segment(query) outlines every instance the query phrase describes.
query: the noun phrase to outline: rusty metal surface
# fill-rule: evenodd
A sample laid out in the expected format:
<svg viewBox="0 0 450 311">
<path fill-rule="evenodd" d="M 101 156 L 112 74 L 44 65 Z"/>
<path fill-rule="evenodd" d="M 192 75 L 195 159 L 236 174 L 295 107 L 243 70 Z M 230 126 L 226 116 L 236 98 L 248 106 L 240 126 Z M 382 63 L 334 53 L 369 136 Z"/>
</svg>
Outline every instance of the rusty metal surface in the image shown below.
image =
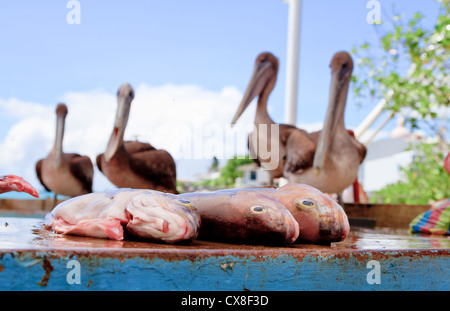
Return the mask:
<svg viewBox="0 0 450 311">
<path fill-rule="evenodd" d="M 450 247 L 450 236 L 435 236 L 419 234 L 412 235 L 406 229 L 390 229 L 386 228 L 366 229 L 352 229 L 350 235 L 345 241 L 328 245 L 293 244 L 279 247 L 242 245 L 196 240 L 188 245 L 172 245 L 129 240 L 121 241 L 63 235 L 54 233 L 42 228 L 43 219 L 34 219 L 5 217 L 0 219 L 0 253 L 29 250 L 30 251 L 50 251 L 54 254 L 62 255 L 103 256 L 119 258 L 131 258 L 136 256 L 150 258 L 158 257 L 169 261 L 184 258 L 195 259 L 205 257 L 230 255 L 239 256 L 245 256 L 254 255 L 259 256 L 266 255 L 276 257 L 281 254 L 288 254 L 300 260 L 306 255 L 320 255 L 345 257 L 352 253 L 357 253 L 361 251 L 374 251 L 374 256 L 381 251 L 400 251 L 404 254 L 414 254 L 418 252 L 432 256 L 449 253 Z"/>
<path fill-rule="evenodd" d="M 350 235 L 344 242 L 334 243 L 329 246 L 298 244 L 276 247 L 237 245 L 196 240 L 188 245 L 172 245 L 132 241 L 116 241 L 56 234 L 42 229 L 43 219 L 29 218 L 0 217 L 0 286 L 0 290 L 37 290 L 41 289 L 60 290 L 103 290 L 107 289 L 118 290 L 277 290 L 367 290 L 379 289 L 386 290 L 416 290 L 450 290 L 450 237 L 409 234 L 407 230 L 382 228 L 370 229 L 352 229 Z M 68 284 L 66 278 L 68 271 L 66 265 L 73 259 L 80 263 L 83 273 L 82 284 L 78 287 Z M 383 282 L 377 287 L 368 284 L 366 279 L 368 262 L 374 261 L 380 262 Z M 13 281 L 4 283 L 5 279 Z"/>
<path fill-rule="evenodd" d="M 182 256 L 186 257 L 218 256 L 226 254 L 240 255 L 259 254 L 274 256 L 281 254 L 290 254 L 299 258 L 306 254 L 339 255 L 343 256 L 347 253 L 370 250 L 374 252 L 384 250 L 423 252 L 432 251 L 433 254 L 445 253 L 450 250 L 450 236 L 437 236 L 421 234 L 411 234 L 405 229 L 378 228 L 372 229 L 352 228 L 349 236 L 345 241 L 328 245 L 294 244 L 276 247 L 270 246 L 259 246 L 232 244 L 196 240 L 188 245 L 179 245 L 163 244 L 132 240 L 118 241 L 94 238 L 72 236 L 57 234 L 42 228 L 43 219 L 33 218 L 0 217 L 0 254 L 5 252 L 26 250 L 35 251 L 50 251 L 67 254 L 93 254 L 100 255 L 104 254 L 110 257 L 158 256 L 168 260 Z"/>
</svg>

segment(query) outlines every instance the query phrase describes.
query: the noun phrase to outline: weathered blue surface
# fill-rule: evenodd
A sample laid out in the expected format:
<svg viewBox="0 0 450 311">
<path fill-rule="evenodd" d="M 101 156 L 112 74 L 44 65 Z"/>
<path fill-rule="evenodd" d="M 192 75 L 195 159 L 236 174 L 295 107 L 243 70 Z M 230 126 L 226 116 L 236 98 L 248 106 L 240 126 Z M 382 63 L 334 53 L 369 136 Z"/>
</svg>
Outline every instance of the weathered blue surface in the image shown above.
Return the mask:
<svg viewBox="0 0 450 311">
<path fill-rule="evenodd" d="M 380 284 L 369 284 L 367 280 L 368 273 L 374 269 L 367 269 L 367 263 L 374 258 L 370 252 L 351 254 L 345 258 L 334 256 L 305 256 L 301 262 L 289 255 L 253 257 L 218 256 L 192 260 L 188 259 L 171 261 L 157 258 L 152 259 L 136 257 L 124 260 L 98 257 L 73 257 L 51 258 L 48 253 L 24 254 L 5 254 L 0 261 L 2 268 L 0 275 L 0 290 L 177 290 L 442 290 L 446 291 L 450 289 L 450 271 L 449 252 L 441 256 L 421 256 L 419 251 L 415 253 L 383 252 L 383 257 L 377 259 L 380 264 Z M 66 265 L 75 258 L 80 264 L 80 284 L 69 284 L 75 266 Z"/>
<path fill-rule="evenodd" d="M 332 246 L 304 246 L 271 248 L 236 246 L 224 244 L 202 243 L 186 246 L 168 246 L 141 242 L 133 243 L 74 237 L 64 237 L 41 234 L 37 231 L 22 238 L 29 239 L 27 243 L 8 243 L 5 237 L 15 232 L 13 219 L 9 219 L 9 229 L 0 231 L 0 290 L 193 290 L 383 290 L 450 290 L 450 251 L 447 238 L 405 236 L 405 240 L 413 238 L 413 243 L 422 243 L 427 248 L 411 249 L 397 234 L 399 249 L 383 249 L 383 234 L 376 240 L 376 232 L 371 231 L 374 247 L 370 248 L 367 240 L 357 248 L 357 241 L 361 242 L 364 238 L 354 239 L 356 243 Z M 379 264 L 379 275 L 376 266 L 366 266 L 374 260 Z M 78 277 L 81 284 L 71 284 Z M 380 284 L 370 284 L 378 277 Z M 32 220 L 23 220 L 30 226 Z"/>
</svg>

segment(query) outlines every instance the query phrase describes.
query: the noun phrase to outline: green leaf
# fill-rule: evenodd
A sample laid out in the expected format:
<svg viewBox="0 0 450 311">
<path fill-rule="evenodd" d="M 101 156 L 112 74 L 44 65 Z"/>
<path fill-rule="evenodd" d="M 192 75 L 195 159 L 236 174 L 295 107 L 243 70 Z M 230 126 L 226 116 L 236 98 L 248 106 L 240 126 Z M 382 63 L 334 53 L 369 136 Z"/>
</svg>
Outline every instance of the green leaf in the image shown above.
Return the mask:
<svg viewBox="0 0 450 311">
<path fill-rule="evenodd" d="M 382 42 L 383 48 L 386 52 L 387 51 L 391 48 L 392 40 L 394 35 L 391 33 L 390 33 L 386 35 L 382 38 Z"/>
</svg>

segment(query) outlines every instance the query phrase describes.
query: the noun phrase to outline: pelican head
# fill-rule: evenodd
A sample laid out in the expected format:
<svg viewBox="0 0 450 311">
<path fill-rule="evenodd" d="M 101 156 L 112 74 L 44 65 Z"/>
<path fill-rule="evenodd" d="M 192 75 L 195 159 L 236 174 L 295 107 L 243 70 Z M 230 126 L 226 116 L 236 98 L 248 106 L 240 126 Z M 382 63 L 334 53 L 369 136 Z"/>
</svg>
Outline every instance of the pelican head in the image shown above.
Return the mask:
<svg viewBox="0 0 450 311">
<path fill-rule="evenodd" d="M 272 53 L 268 52 L 263 52 L 257 56 L 253 72 L 248 86 L 238 109 L 231 123 L 233 126 L 248 106 L 256 96 L 260 96 L 262 93 L 266 92 L 267 96 L 269 95 L 273 88 L 275 84 L 279 65 L 278 60 Z"/>
<path fill-rule="evenodd" d="M 332 136 L 341 125 L 345 131 L 344 122 L 344 114 L 348 90 L 353 68 L 353 61 L 350 55 L 346 52 L 337 52 L 332 59 L 330 65 L 332 76 L 331 81 L 329 101 L 328 107 L 323 129 L 320 135 L 313 163 L 314 169 L 317 175 L 325 164 L 326 158 L 332 142 Z"/>
<path fill-rule="evenodd" d="M 56 130 L 55 145 L 54 150 L 55 148 L 54 167 L 58 170 L 61 164 L 62 152 L 62 143 L 64 134 L 65 120 L 66 117 L 68 113 L 68 109 L 66 105 L 63 103 L 61 103 L 57 105 L 56 112 L 57 119 Z"/>
<path fill-rule="evenodd" d="M 109 161 L 113 156 L 117 150 L 119 145 L 123 139 L 124 132 L 126 127 L 130 110 L 131 104 L 134 98 L 134 91 L 131 85 L 127 83 L 123 83 L 120 87 L 117 94 L 118 107 L 117 109 L 114 127 L 104 155 L 106 161 Z"/>
</svg>

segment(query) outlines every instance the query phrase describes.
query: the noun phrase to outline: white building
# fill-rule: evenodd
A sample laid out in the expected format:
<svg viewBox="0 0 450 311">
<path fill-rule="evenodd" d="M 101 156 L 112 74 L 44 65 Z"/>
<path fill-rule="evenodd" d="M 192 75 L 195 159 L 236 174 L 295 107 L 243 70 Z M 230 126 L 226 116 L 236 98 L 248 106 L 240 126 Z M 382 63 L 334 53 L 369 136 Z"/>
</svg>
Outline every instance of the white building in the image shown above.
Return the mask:
<svg viewBox="0 0 450 311">
<path fill-rule="evenodd" d="M 236 188 L 255 187 L 266 186 L 270 184 L 270 176 L 267 170 L 262 169 L 255 163 L 251 163 L 242 165 L 237 168 L 238 170 L 243 172 L 243 177 L 239 178 L 236 178 L 235 185 Z"/>
<path fill-rule="evenodd" d="M 410 133 L 404 126 L 404 121 L 402 117 L 399 117 L 398 126 L 390 134 L 390 138 L 374 141 L 368 146 L 366 156 L 360 168 L 359 175 L 359 179 L 364 189 L 368 193 L 379 190 L 387 185 L 398 182 L 401 178 L 401 173 L 400 168 L 405 167 L 412 162 L 415 152 L 412 150 L 407 150 L 413 145 L 420 143 L 423 139 L 423 133 Z"/>
</svg>

